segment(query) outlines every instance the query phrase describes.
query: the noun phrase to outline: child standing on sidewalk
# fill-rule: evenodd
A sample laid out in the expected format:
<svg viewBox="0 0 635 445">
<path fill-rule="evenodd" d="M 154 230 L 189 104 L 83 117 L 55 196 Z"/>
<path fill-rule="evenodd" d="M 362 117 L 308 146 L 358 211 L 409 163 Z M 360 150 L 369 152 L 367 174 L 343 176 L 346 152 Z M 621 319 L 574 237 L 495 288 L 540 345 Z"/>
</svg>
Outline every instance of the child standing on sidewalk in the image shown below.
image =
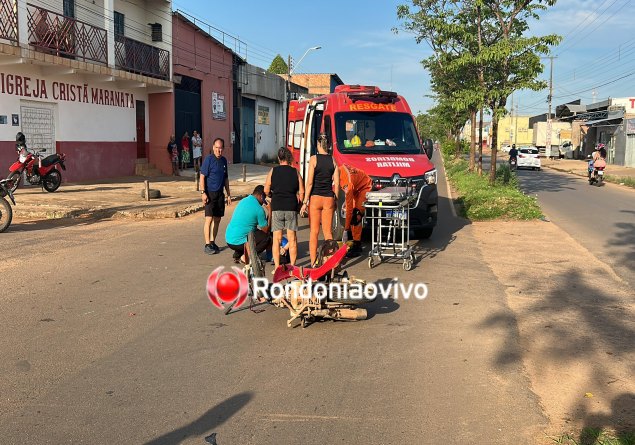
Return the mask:
<svg viewBox="0 0 635 445">
<path fill-rule="evenodd" d="M 181 169 L 184 170 L 186 169 L 190 161 L 190 140 L 188 132 L 186 131 L 183 136 L 182 139 L 181 143 L 182 147 L 182 155 L 181 162 L 182 164 Z"/>
</svg>

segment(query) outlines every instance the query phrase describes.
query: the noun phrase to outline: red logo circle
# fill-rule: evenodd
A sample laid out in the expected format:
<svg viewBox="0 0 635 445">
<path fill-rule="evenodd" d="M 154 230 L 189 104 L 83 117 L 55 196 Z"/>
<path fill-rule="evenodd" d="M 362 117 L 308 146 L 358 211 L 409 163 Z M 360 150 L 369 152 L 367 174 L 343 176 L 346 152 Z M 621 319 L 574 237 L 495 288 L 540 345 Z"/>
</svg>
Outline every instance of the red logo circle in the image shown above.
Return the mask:
<svg viewBox="0 0 635 445">
<path fill-rule="evenodd" d="M 248 284 L 246 275 L 240 269 L 233 267 L 234 272 L 229 272 L 221 273 L 225 268 L 221 266 L 215 269 L 210 275 L 207 281 L 207 295 L 209 299 L 214 305 L 220 309 L 224 309 L 223 303 L 230 303 L 235 302 L 233 307 L 238 308 L 244 303 L 248 295 Z"/>
<path fill-rule="evenodd" d="M 221 274 L 218 278 L 216 285 L 217 285 L 217 292 L 219 297 L 222 301 L 226 303 L 234 301 L 237 297 L 240 290 L 240 286 L 238 278 L 234 274 L 229 272 L 226 272 Z"/>
</svg>

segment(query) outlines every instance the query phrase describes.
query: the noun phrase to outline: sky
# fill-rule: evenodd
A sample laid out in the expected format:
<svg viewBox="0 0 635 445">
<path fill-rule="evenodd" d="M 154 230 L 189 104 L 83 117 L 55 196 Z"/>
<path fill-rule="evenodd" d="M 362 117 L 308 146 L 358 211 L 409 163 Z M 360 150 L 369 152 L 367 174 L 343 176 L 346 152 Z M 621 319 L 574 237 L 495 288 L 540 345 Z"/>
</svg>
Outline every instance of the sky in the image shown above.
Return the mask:
<svg viewBox="0 0 635 445">
<path fill-rule="evenodd" d="M 392 29 L 401 26 L 396 13 L 398 4 L 409 3 L 405 0 L 323 0 L 316 2 L 271 0 L 267 2 L 252 0 L 173 0 L 173 8 L 182 10 L 226 33 L 228 47 L 240 40 L 240 51 L 246 51 L 248 63 L 267 69 L 277 53 L 287 60 L 289 54 L 297 64 L 308 48 L 321 45 L 321 50 L 310 51 L 296 68 L 297 73 L 336 73 L 345 83 L 375 85 L 383 89 L 396 91 L 405 97 L 414 113 L 424 112 L 435 104 L 429 89 L 429 77 L 420 62 L 432 53 L 425 42 L 417 45 L 414 35 L 404 32 L 394 33 Z M 556 5 L 541 13 L 541 20 L 530 22 L 529 35 L 559 34 L 565 38 L 554 50 L 554 106 L 577 99 L 590 103 L 612 97 L 635 97 L 635 31 L 631 28 L 635 15 L 635 0 L 559 0 Z M 533 115 L 547 112 L 547 91 L 540 92 L 520 91 L 513 95 L 520 115 Z M 545 59 L 545 70 L 539 78 L 549 80 L 549 60 Z"/>
</svg>

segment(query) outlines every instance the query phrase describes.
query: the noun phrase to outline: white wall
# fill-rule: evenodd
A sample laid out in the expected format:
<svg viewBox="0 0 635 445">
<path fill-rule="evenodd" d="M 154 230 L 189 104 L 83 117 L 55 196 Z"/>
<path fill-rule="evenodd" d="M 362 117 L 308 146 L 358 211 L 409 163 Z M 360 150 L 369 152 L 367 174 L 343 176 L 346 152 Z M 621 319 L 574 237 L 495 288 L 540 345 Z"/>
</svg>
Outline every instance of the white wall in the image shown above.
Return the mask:
<svg viewBox="0 0 635 445">
<path fill-rule="evenodd" d="M 136 108 L 103 104 L 93 104 L 92 90 L 113 91 L 123 94 L 127 93 L 129 104 L 136 106 L 135 100 L 146 101 L 146 141 L 149 141 L 148 104 L 148 96 L 145 89 L 132 89 L 120 88 L 116 82 L 98 83 L 86 76 L 73 75 L 59 76 L 45 76 L 36 65 L 16 65 L 14 66 L 0 66 L 0 115 L 6 115 L 8 120 L 7 125 L 0 125 L 0 140 L 9 141 L 14 139 L 20 127 L 11 126 L 11 114 L 20 114 L 21 101 L 28 101 L 32 104 L 40 102 L 54 104 L 55 135 L 57 141 L 95 141 L 116 142 L 136 140 Z M 15 92 L 10 95 L 7 75 L 17 75 L 30 78 L 30 89 L 31 97 L 26 97 L 24 87 L 22 97 Z M 68 100 L 61 100 L 60 91 L 60 84 L 73 84 L 76 95 L 74 102 L 68 94 Z M 47 98 L 36 98 L 33 91 L 37 88 L 38 79 L 46 85 Z M 83 102 L 84 85 L 86 85 L 88 103 Z M 77 92 L 81 90 L 83 97 L 77 98 Z M 4 81 L 1 80 L 4 73 Z"/>
<path fill-rule="evenodd" d="M 261 97 L 256 97 L 256 123 L 255 127 L 256 137 L 256 162 L 259 162 L 263 154 L 267 154 L 270 159 L 275 159 L 279 148 L 284 145 L 284 133 L 280 133 L 280 121 L 284 119 L 282 112 L 282 103 Z M 269 125 L 261 124 L 258 123 L 258 115 L 259 107 L 268 107 L 269 111 Z"/>
<path fill-rule="evenodd" d="M 635 114 L 635 97 L 631 97 L 629 98 L 612 98 L 611 101 L 611 105 L 614 106 L 621 106 L 625 107 L 625 113 L 630 115 Z"/>
</svg>

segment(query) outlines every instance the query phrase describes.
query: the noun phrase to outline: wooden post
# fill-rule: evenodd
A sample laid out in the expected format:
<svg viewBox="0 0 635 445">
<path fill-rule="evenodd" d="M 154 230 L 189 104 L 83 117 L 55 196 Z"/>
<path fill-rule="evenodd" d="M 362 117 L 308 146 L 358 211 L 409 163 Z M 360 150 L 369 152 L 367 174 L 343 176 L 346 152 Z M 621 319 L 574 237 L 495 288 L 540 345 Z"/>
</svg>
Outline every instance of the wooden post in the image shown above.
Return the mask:
<svg viewBox="0 0 635 445">
<path fill-rule="evenodd" d="M 246 164 L 243 164 L 242 168 L 243 178 L 243 182 L 246 182 L 246 178 L 247 172 Z"/>
<path fill-rule="evenodd" d="M 150 201 L 149 191 L 150 187 L 149 186 L 149 182 L 148 180 L 144 180 L 145 192 L 146 201 Z"/>
</svg>

